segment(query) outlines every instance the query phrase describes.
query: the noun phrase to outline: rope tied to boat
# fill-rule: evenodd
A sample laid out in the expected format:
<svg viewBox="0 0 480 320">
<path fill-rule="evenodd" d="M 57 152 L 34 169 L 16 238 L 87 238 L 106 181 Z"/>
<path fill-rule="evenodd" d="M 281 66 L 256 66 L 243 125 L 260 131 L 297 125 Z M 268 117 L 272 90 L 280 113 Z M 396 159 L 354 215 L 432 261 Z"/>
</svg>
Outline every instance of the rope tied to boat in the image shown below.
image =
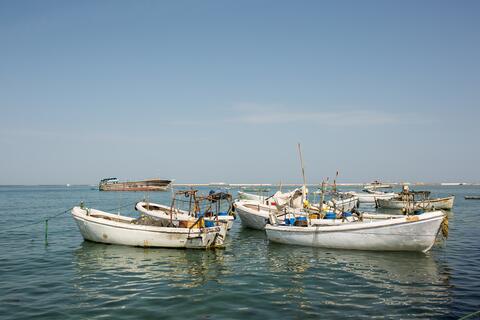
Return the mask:
<svg viewBox="0 0 480 320">
<path fill-rule="evenodd" d="M 19 229 L 30 226 L 36 225 L 44 222 L 48 223 L 48 221 L 52 219 L 60 216 L 63 214 L 67 213 L 73 209 L 73 207 L 70 208 L 63 211 L 50 216 L 45 217 L 33 222 L 21 225 L 12 228 L 8 228 L 10 229 L 5 231 L 8 232 L 14 230 Z"/>
<path fill-rule="evenodd" d="M 446 240 L 448 237 L 449 232 L 448 215 L 446 214 L 442 221 L 441 225 L 441 229 L 442 235 Z"/>
</svg>

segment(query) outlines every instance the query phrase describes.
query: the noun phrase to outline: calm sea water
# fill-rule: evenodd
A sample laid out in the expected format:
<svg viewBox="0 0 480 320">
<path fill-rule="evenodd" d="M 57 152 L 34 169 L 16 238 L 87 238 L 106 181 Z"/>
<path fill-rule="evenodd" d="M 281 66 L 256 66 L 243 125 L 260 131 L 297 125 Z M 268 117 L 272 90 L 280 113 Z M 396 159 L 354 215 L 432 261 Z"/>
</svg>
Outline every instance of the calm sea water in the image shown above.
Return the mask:
<svg viewBox="0 0 480 320">
<path fill-rule="evenodd" d="M 103 209 L 118 207 L 141 200 L 145 194 L 100 192 L 87 187 L 14 187 L 2 186 L 0 190 L 0 215 L 2 219 L 0 243 L 0 319 L 38 318 L 47 319 L 89 319 L 112 318 L 118 319 L 159 318 L 251 319 L 278 318 L 392 318 L 399 319 L 422 318 L 452 319 L 480 310 L 480 201 L 463 200 L 464 195 L 480 194 L 480 187 L 427 187 L 437 195 L 457 195 L 454 211 L 449 215 L 450 229 L 449 240 L 440 242 L 428 254 L 343 251 L 269 244 L 263 232 L 245 229 L 236 221 L 224 250 L 207 250 L 144 249 L 84 242 L 73 220 L 67 213 L 50 221 L 48 227 L 48 247 L 44 243 L 45 227 L 43 223 L 21 227 L 62 211 L 84 200 L 88 206 Z M 170 193 L 149 194 L 150 201 L 169 203 Z M 133 205 L 120 211 L 125 214 L 133 213 Z"/>
</svg>

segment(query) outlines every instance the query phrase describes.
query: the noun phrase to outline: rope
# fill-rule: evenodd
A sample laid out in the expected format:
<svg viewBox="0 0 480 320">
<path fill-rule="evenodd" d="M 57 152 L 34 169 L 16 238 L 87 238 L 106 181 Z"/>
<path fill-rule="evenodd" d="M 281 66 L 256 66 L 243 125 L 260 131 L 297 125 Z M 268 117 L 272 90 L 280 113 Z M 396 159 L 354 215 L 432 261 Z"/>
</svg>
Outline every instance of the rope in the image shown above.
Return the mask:
<svg viewBox="0 0 480 320">
<path fill-rule="evenodd" d="M 51 216 L 48 216 L 37 221 L 25 224 L 10 228 L 10 226 L 6 232 L 22 228 L 29 226 L 37 225 L 38 224 L 43 223 L 49 220 L 57 217 L 68 212 L 73 209 L 73 207 L 58 213 Z"/>
<path fill-rule="evenodd" d="M 446 215 L 442 221 L 441 227 L 441 231 L 444 238 L 447 239 L 449 234 L 449 228 L 448 215 Z"/>
<path fill-rule="evenodd" d="M 72 207 L 57 213 L 50 216 L 45 217 L 33 222 L 24 224 L 18 226 L 10 227 L 5 231 L 7 232 L 27 227 L 35 225 L 42 223 L 48 223 L 49 220 L 56 218 L 66 213 L 67 213 L 73 209 L 73 207 Z M 136 204 L 136 202 L 134 202 L 128 204 L 117 207 L 116 208 L 106 209 L 106 211 L 113 211 L 117 210 Z"/>
<path fill-rule="evenodd" d="M 472 319 L 476 319 L 479 315 L 480 317 L 480 311 L 476 311 L 476 312 L 471 313 L 460 318 L 458 319 L 461 320 Z"/>
</svg>

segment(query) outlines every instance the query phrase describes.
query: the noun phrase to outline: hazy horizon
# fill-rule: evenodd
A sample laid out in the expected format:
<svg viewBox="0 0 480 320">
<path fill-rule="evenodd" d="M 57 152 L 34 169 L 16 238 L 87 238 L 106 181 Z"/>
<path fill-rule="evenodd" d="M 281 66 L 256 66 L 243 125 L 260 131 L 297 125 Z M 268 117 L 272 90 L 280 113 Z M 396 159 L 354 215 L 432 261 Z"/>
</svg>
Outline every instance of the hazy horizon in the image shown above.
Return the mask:
<svg viewBox="0 0 480 320">
<path fill-rule="evenodd" d="M 308 183 L 320 181 L 340 171 L 339 183 L 381 181 L 436 182 L 479 182 L 480 90 L 480 1 L 395 1 L 307 1 L 303 2 L 253 1 L 156 2 L 102 1 L 63 2 L 57 1 L 0 1 L 0 39 L 2 46 L 0 65 L 0 185 L 29 184 L 95 184 L 102 178 L 112 176 L 127 180 L 157 177 L 174 179 L 178 183 L 279 183 L 302 182 L 296 143 L 301 142 Z"/>
</svg>

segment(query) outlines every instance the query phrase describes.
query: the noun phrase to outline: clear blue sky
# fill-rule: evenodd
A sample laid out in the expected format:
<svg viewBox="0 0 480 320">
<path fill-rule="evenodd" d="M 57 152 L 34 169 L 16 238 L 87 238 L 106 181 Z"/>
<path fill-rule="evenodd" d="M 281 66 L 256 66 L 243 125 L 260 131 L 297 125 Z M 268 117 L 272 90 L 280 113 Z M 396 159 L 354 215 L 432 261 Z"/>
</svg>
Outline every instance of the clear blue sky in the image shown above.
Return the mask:
<svg viewBox="0 0 480 320">
<path fill-rule="evenodd" d="M 302 143 L 308 182 L 316 182 L 340 170 L 340 180 L 346 182 L 378 179 L 400 181 L 480 181 L 480 105 L 480 1 L 69 1 L 0 1 L 0 184 L 96 183 L 100 178 L 111 176 L 127 179 L 157 177 L 175 178 L 179 182 L 296 182 L 301 180 L 296 142 Z"/>
</svg>

